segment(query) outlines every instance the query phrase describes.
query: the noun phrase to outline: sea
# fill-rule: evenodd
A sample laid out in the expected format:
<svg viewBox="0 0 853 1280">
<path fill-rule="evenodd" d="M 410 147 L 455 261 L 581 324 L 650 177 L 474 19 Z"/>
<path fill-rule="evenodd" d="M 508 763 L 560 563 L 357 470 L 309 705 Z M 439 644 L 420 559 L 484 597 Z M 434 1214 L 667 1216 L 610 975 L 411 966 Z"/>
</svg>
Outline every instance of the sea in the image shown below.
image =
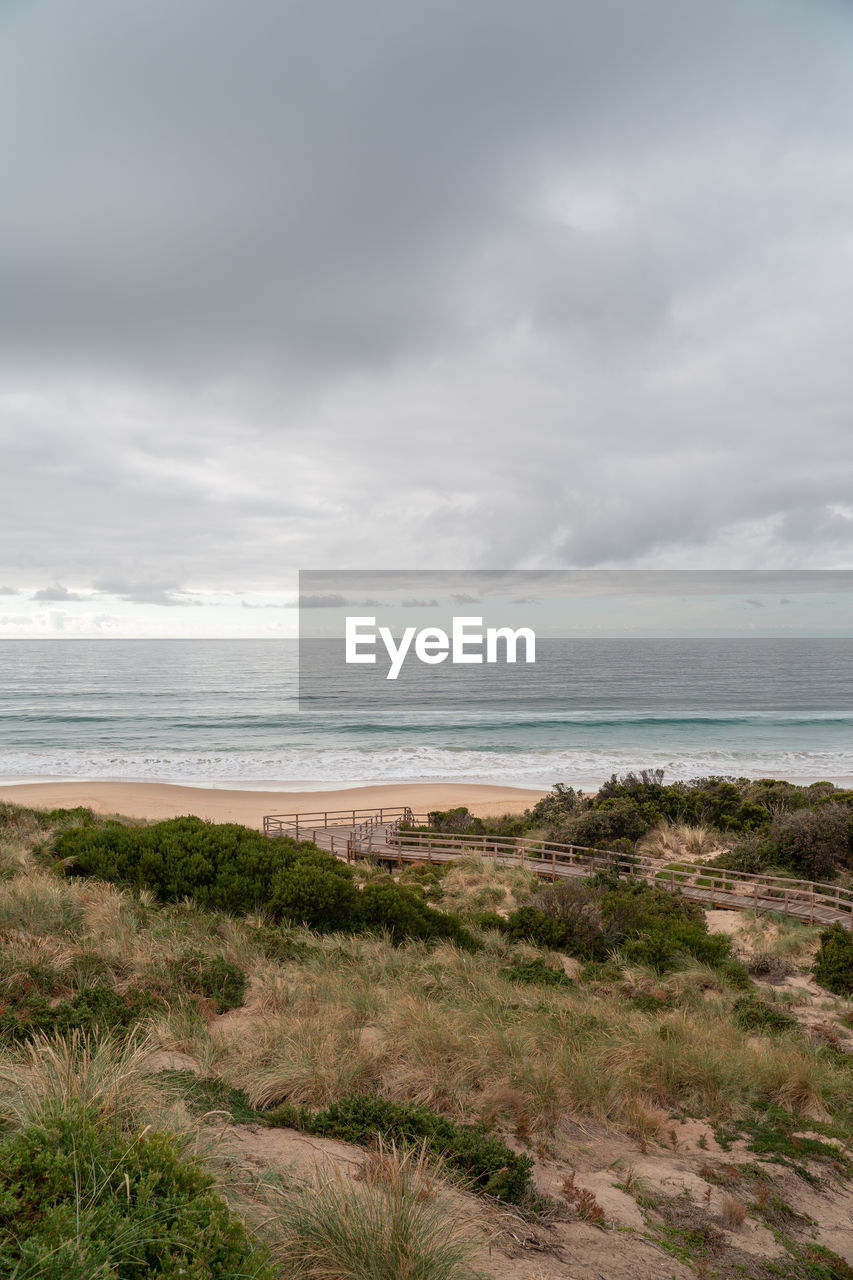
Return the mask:
<svg viewBox="0 0 853 1280">
<path fill-rule="evenodd" d="M 251 789 L 320 789 L 378 782 L 467 781 L 547 788 L 558 782 L 592 788 L 615 772 L 661 768 L 669 781 L 715 774 L 851 784 L 853 773 L 853 639 L 625 639 L 542 640 L 537 653 L 537 681 L 531 682 L 523 668 L 498 667 L 450 689 L 426 667 L 375 698 L 354 697 L 330 660 L 328 679 L 313 680 L 300 699 L 296 640 L 0 640 L 0 782 L 83 779 L 141 780 Z"/>
</svg>

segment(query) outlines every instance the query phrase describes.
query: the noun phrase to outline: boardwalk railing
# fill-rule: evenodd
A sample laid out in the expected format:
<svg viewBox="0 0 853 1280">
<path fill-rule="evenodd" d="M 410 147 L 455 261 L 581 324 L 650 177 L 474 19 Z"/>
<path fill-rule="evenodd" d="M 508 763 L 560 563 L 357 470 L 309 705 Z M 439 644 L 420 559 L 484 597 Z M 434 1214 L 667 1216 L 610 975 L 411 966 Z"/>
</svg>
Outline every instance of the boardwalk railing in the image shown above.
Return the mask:
<svg viewBox="0 0 853 1280">
<path fill-rule="evenodd" d="M 651 859 L 550 841 L 486 836 L 459 836 L 395 830 L 388 835 L 389 852 L 404 861 L 445 862 L 466 854 L 490 858 L 499 865 L 520 866 L 546 879 L 591 875 L 600 870 L 615 870 L 622 875 L 638 878 L 709 905 L 780 912 L 814 924 L 840 920 L 853 930 L 853 889 L 784 877 L 740 872 L 686 862 L 660 862 Z"/>
<path fill-rule="evenodd" d="M 390 808 L 370 809 L 346 809 L 308 813 L 302 812 L 298 813 L 266 815 L 263 820 L 264 834 L 268 836 L 289 836 L 296 839 L 313 840 L 312 832 L 332 828 L 345 828 L 349 830 L 367 824 L 375 827 L 388 823 L 413 821 L 412 810 L 406 806 Z"/>
<path fill-rule="evenodd" d="M 827 924 L 838 921 L 853 932 L 853 889 L 785 877 L 741 872 L 681 861 L 663 862 L 539 838 L 456 835 L 411 827 L 428 827 L 429 817 L 405 807 L 343 810 L 265 816 L 264 831 L 268 836 L 285 835 L 314 842 L 347 861 L 367 857 L 390 863 L 409 862 L 428 863 L 447 862 L 468 854 L 487 858 L 502 866 L 520 866 L 544 879 L 584 877 L 606 869 L 650 883 L 708 906 L 781 913 L 811 924 Z"/>
</svg>

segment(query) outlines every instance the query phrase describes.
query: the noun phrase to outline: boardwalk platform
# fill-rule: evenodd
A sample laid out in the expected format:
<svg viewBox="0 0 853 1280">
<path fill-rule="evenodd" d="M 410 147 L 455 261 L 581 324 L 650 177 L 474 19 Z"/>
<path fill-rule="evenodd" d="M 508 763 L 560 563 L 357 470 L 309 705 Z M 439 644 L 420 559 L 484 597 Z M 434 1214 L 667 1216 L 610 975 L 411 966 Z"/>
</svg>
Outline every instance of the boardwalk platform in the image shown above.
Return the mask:
<svg viewBox="0 0 853 1280">
<path fill-rule="evenodd" d="M 393 809 L 332 811 L 264 816 L 264 831 L 268 836 L 285 835 L 310 842 L 347 861 L 366 859 L 385 865 L 446 863 L 465 856 L 481 856 L 503 867 L 520 867 L 548 881 L 589 876 L 607 868 L 642 880 L 712 908 L 777 913 L 814 925 L 828 925 L 837 921 L 853 932 L 853 890 L 823 883 L 736 872 L 684 862 L 662 862 L 595 849 L 540 840 L 452 835 L 419 829 L 428 826 L 428 816 L 403 807 Z"/>
</svg>

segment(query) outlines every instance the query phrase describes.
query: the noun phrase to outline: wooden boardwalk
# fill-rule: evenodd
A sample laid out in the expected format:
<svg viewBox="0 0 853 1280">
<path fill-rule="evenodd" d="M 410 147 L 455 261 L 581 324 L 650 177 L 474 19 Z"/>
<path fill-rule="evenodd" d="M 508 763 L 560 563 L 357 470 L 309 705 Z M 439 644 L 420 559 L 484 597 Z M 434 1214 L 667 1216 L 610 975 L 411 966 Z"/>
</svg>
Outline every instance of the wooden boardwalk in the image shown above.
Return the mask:
<svg viewBox="0 0 853 1280">
<path fill-rule="evenodd" d="M 268 836 L 283 835 L 310 841 L 344 860 L 371 859 L 385 865 L 444 863 L 472 855 L 486 858 L 501 867 L 521 867 L 545 880 L 586 877 L 609 868 L 715 908 L 779 913 L 812 925 L 828 925 L 837 921 L 853 931 L 853 890 L 827 884 L 706 867 L 687 862 L 664 862 L 578 846 L 520 837 L 460 836 L 403 829 L 406 825 L 427 826 L 428 816 L 403 808 L 371 810 L 347 810 L 265 816 L 264 831 Z"/>
</svg>

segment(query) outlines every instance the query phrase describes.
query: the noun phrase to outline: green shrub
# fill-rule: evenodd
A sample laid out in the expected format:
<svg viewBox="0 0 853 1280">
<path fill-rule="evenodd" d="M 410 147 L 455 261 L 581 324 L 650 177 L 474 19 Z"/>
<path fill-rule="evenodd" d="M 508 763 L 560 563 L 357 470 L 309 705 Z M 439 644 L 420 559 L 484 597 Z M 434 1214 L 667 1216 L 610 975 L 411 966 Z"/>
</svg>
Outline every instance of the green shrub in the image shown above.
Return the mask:
<svg viewBox="0 0 853 1280">
<path fill-rule="evenodd" d="M 730 986 L 737 990 L 747 991 L 752 989 L 753 985 L 749 972 L 744 964 L 732 956 L 730 956 L 716 966 L 718 972 Z"/>
<path fill-rule="evenodd" d="M 589 800 L 582 791 L 560 783 L 556 783 L 549 794 L 540 799 L 525 815 L 533 825 L 554 827 L 563 825 L 567 819 L 589 807 Z"/>
<path fill-rule="evenodd" d="M 55 841 L 55 854 L 69 861 L 70 874 L 95 875 L 137 888 L 150 887 L 162 900 L 177 901 L 190 897 L 203 909 L 239 912 L 262 909 L 272 921 L 301 925 L 321 932 L 385 928 L 397 943 L 407 938 L 449 939 L 471 950 L 479 945 L 457 916 L 431 909 L 418 886 L 399 884 L 384 876 L 368 882 L 359 893 L 350 867 L 312 845 L 283 838 L 268 839 L 257 831 L 234 824 L 210 824 L 195 818 L 183 818 L 134 829 L 113 822 L 96 829 L 81 828 L 62 833 Z"/>
<path fill-rule="evenodd" d="M 637 937 L 627 940 L 623 948 L 626 959 L 630 962 L 648 965 L 662 972 L 670 968 L 681 956 L 690 956 L 708 965 L 717 966 L 726 960 L 730 953 L 730 940 L 723 935 L 709 935 L 705 923 L 674 918 L 661 918 L 656 920 Z"/>
<path fill-rule="evenodd" d="M 473 910 L 465 913 L 464 919 L 466 923 L 482 929 L 491 929 L 504 934 L 509 934 L 511 927 L 508 919 L 491 910 Z"/>
<path fill-rule="evenodd" d="M 334 1102 L 324 1111 L 317 1112 L 287 1104 L 267 1113 L 268 1122 L 362 1145 L 375 1143 L 378 1137 L 401 1146 L 425 1146 L 434 1156 L 443 1155 L 448 1166 L 459 1171 L 473 1190 L 515 1203 L 523 1202 L 533 1191 L 531 1175 L 533 1161 L 530 1157 L 516 1154 L 499 1139 L 478 1126 L 458 1124 L 422 1106 L 392 1102 L 372 1096 L 352 1095 Z"/>
<path fill-rule="evenodd" d="M 91 809 L 81 806 L 70 808 L 57 808 L 49 811 L 43 816 L 46 824 L 55 827 L 91 827 L 96 826 L 105 821 L 102 817 L 95 815 Z"/>
<path fill-rule="evenodd" d="M 525 905 L 512 912 L 507 921 L 507 933 L 511 941 L 527 941 L 550 950 L 565 951 L 570 954 L 575 954 L 573 933 L 569 924 L 532 905 Z"/>
<path fill-rule="evenodd" d="M 313 945 L 289 927 L 264 923 L 246 926 L 253 946 L 262 952 L 265 958 L 279 963 L 294 960 L 302 960 L 314 949 Z"/>
<path fill-rule="evenodd" d="M 749 1032 L 777 1033 L 795 1029 L 798 1025 L 796 1018 L 768 1003 L 750 996 L 743 996 L 734 1001 L 733 1014 L 735 1023 L 742 1029 Z"/>
<path fill-rule="evenodd" d="M 766 834 L 762 836 L 752 834 L 740 840 L 729 850 L 724 851 L 713 860 L 711 865 L 725 869 L 748 874 L 758 874 L 779 866 L 779 851 L 773 842 Z"/>
<path fill-rule="evenodd" d="M 407 866 L 399 876 L 399 883 L 418 889 L 422 892 L 426 900 L 432 902 L 439 902 L 443 895 L 441 883 L 441 875 L 431 866 L 421 865 Z"/>
<path fill-rule="evenodd" d="M 723 935 L 709 935 L 702 909 L 684 898 L 638 880 L 620 880 L 610 875 L 585 881 L 556 884 L 538 892 L 532 904 L 520 908 L 509 916 L 509 937 L 514 940 L 523 939 L 553 950 L 561 950 L 587 961 L 603 961 L 620 946 L 629 962 L 649 964 L 663 972 L 685 954 L 716 967 L 730 962 L 730 941 Z"/>
<path fill-rule="evenodd" d="M 243 1004 L 247 976 L 240 967 L 219 955 L 210 956 L 196 949 L 189 949 L 167 964 L 167 977 L 187 992 L 206 997 L 214 1002 L 219 1014 Z"/>
<path fill-rule="evenodd" d="M 749 796 L 750 780 L 714 776 L 665 785 L 662 770 L 643 770 L 639 774 L 631 773 L 618 777 L 614 775 L 600 789 L 593 802 L 593 809 L 616 799 L 628 799 L 633 803 L 648 827 L 665 820 L 713 826 L 721 831 L 744 832 L 758 830 L 768 825 L 770 818 L 769 810 Z"/>
<path fill-rule="evenodd" d="M 633 799 L 627 796 L 618 796 L 596 803 L 592 807 L 573 816 L 560 828 L 560 840 L 587 847 L 607 848 L 615 841 L 627 840 L 631 844 L 645 834 L 651 824 Z"/>
<path fill-rule="evenodd" d="M 222 1199 L 213 1191 L 213 1180 L 185 1150 L 184 1141 L 165 1133 L 150 1133 L 131 1139 L 83 1114 L 27 1128 L 0 1141 L 0 1277 L 40 1277 L 44 1280 L 88 1280 L 119 1275 L 124 1280 L 178 1280 L 247 1280 L 273 1280 L 274 1272 L 261 1251 L 253 1248 L 242 1225 L 233 1218 Z"/>
<path fill-rule="evenodd" d="M 295 925 L 300 924 L 320 932 L 345 931 L 357 924 L 360 914 L 359 893 L 351 879 L 342 877 L 336 870 L 321 863 L 301 861 L 291 869 L 278 875 L 275 879 L 267 908 L 277 918 Z"/>
<path fill-rule="evenodd" d="M 562 987 L 574 987 L 574 982 L 563 969 L 552 966 L 540 957 L 515 957 L 511 964 L 500 968 L 499 972 L 501 976 L 512 981 L 535 985 Z"/>
<path fill-rule="evenodd" d="M 837 922 L 820 934 L 820 945 L 813 971 L 816 981 L 828 990 L 842 996 L 853 996 L 853 934 Z"/>
<path fill-rule="evenodd" d="M 358 909 L 351 868 L 313 845 L 283 837 L 268 839 L 260 832 L 235 824 L 212 824 L 190 816 L 143 827 L 128 827 L 112 822 L 96 828 L 76 828 L 60 834 L 53 845 L 57 857 L 70 860 L 69 874 L 94 875 L 134 887 L 152 889 L 162 901 L 179 901 L 188 896 L 204 909 L 242 912 L 264 908 L 275 918 L 306 919 L 316 928 L 342 927 L 347 923 L 346 904 Z"/>
<path fill-rule="evenodd" d="M 450 834 L 480 834 L 482 827 L 481 822 L 472 815 L 467 807 L 461 806 L 444 811 L 436 810 L 428 813 L 428 825 L 433 831 Z"/>
<path fill-rule="evenodd" d="M 437 911 L 426 904 L 421 893 L 409 886 L 388 879 L 378 878 L 367 883 L 361 891 L 361 918 L 366 928 L 387 930 L 394 942 L 398 943 L 410 938 L 425 940 L 447 939 L 468 950 L 476 950 L 478 943 L 457 915 Z"/>
<path fill-rule="evenodd" d="M 56 1002 L 37 991 L 32 991 L 7 1004 L 0 1017 L 0 1044 L 26 1040 L 40 1033 L 67 1035 L 74 1030 L 103 1032 L 129 1029 L 164 1006 L 163 1001 L 149 991 L 139 990 L 122 995 L 111 986 L 104 984 L 93 984 L 69 999 Z"/>
<path fill-rule="evenodd" d="M 850 866 L 853 859 L 853 810 L 843 804 L 828 804 L 814 809 L 801 809 L 778 818 L 771 827 L 768 840 L 776 852 L 779 864 L 790 867 L 798 876 L 806 879 L 823 881 L 833 878 L 842 867 Z"/>
</svg>

